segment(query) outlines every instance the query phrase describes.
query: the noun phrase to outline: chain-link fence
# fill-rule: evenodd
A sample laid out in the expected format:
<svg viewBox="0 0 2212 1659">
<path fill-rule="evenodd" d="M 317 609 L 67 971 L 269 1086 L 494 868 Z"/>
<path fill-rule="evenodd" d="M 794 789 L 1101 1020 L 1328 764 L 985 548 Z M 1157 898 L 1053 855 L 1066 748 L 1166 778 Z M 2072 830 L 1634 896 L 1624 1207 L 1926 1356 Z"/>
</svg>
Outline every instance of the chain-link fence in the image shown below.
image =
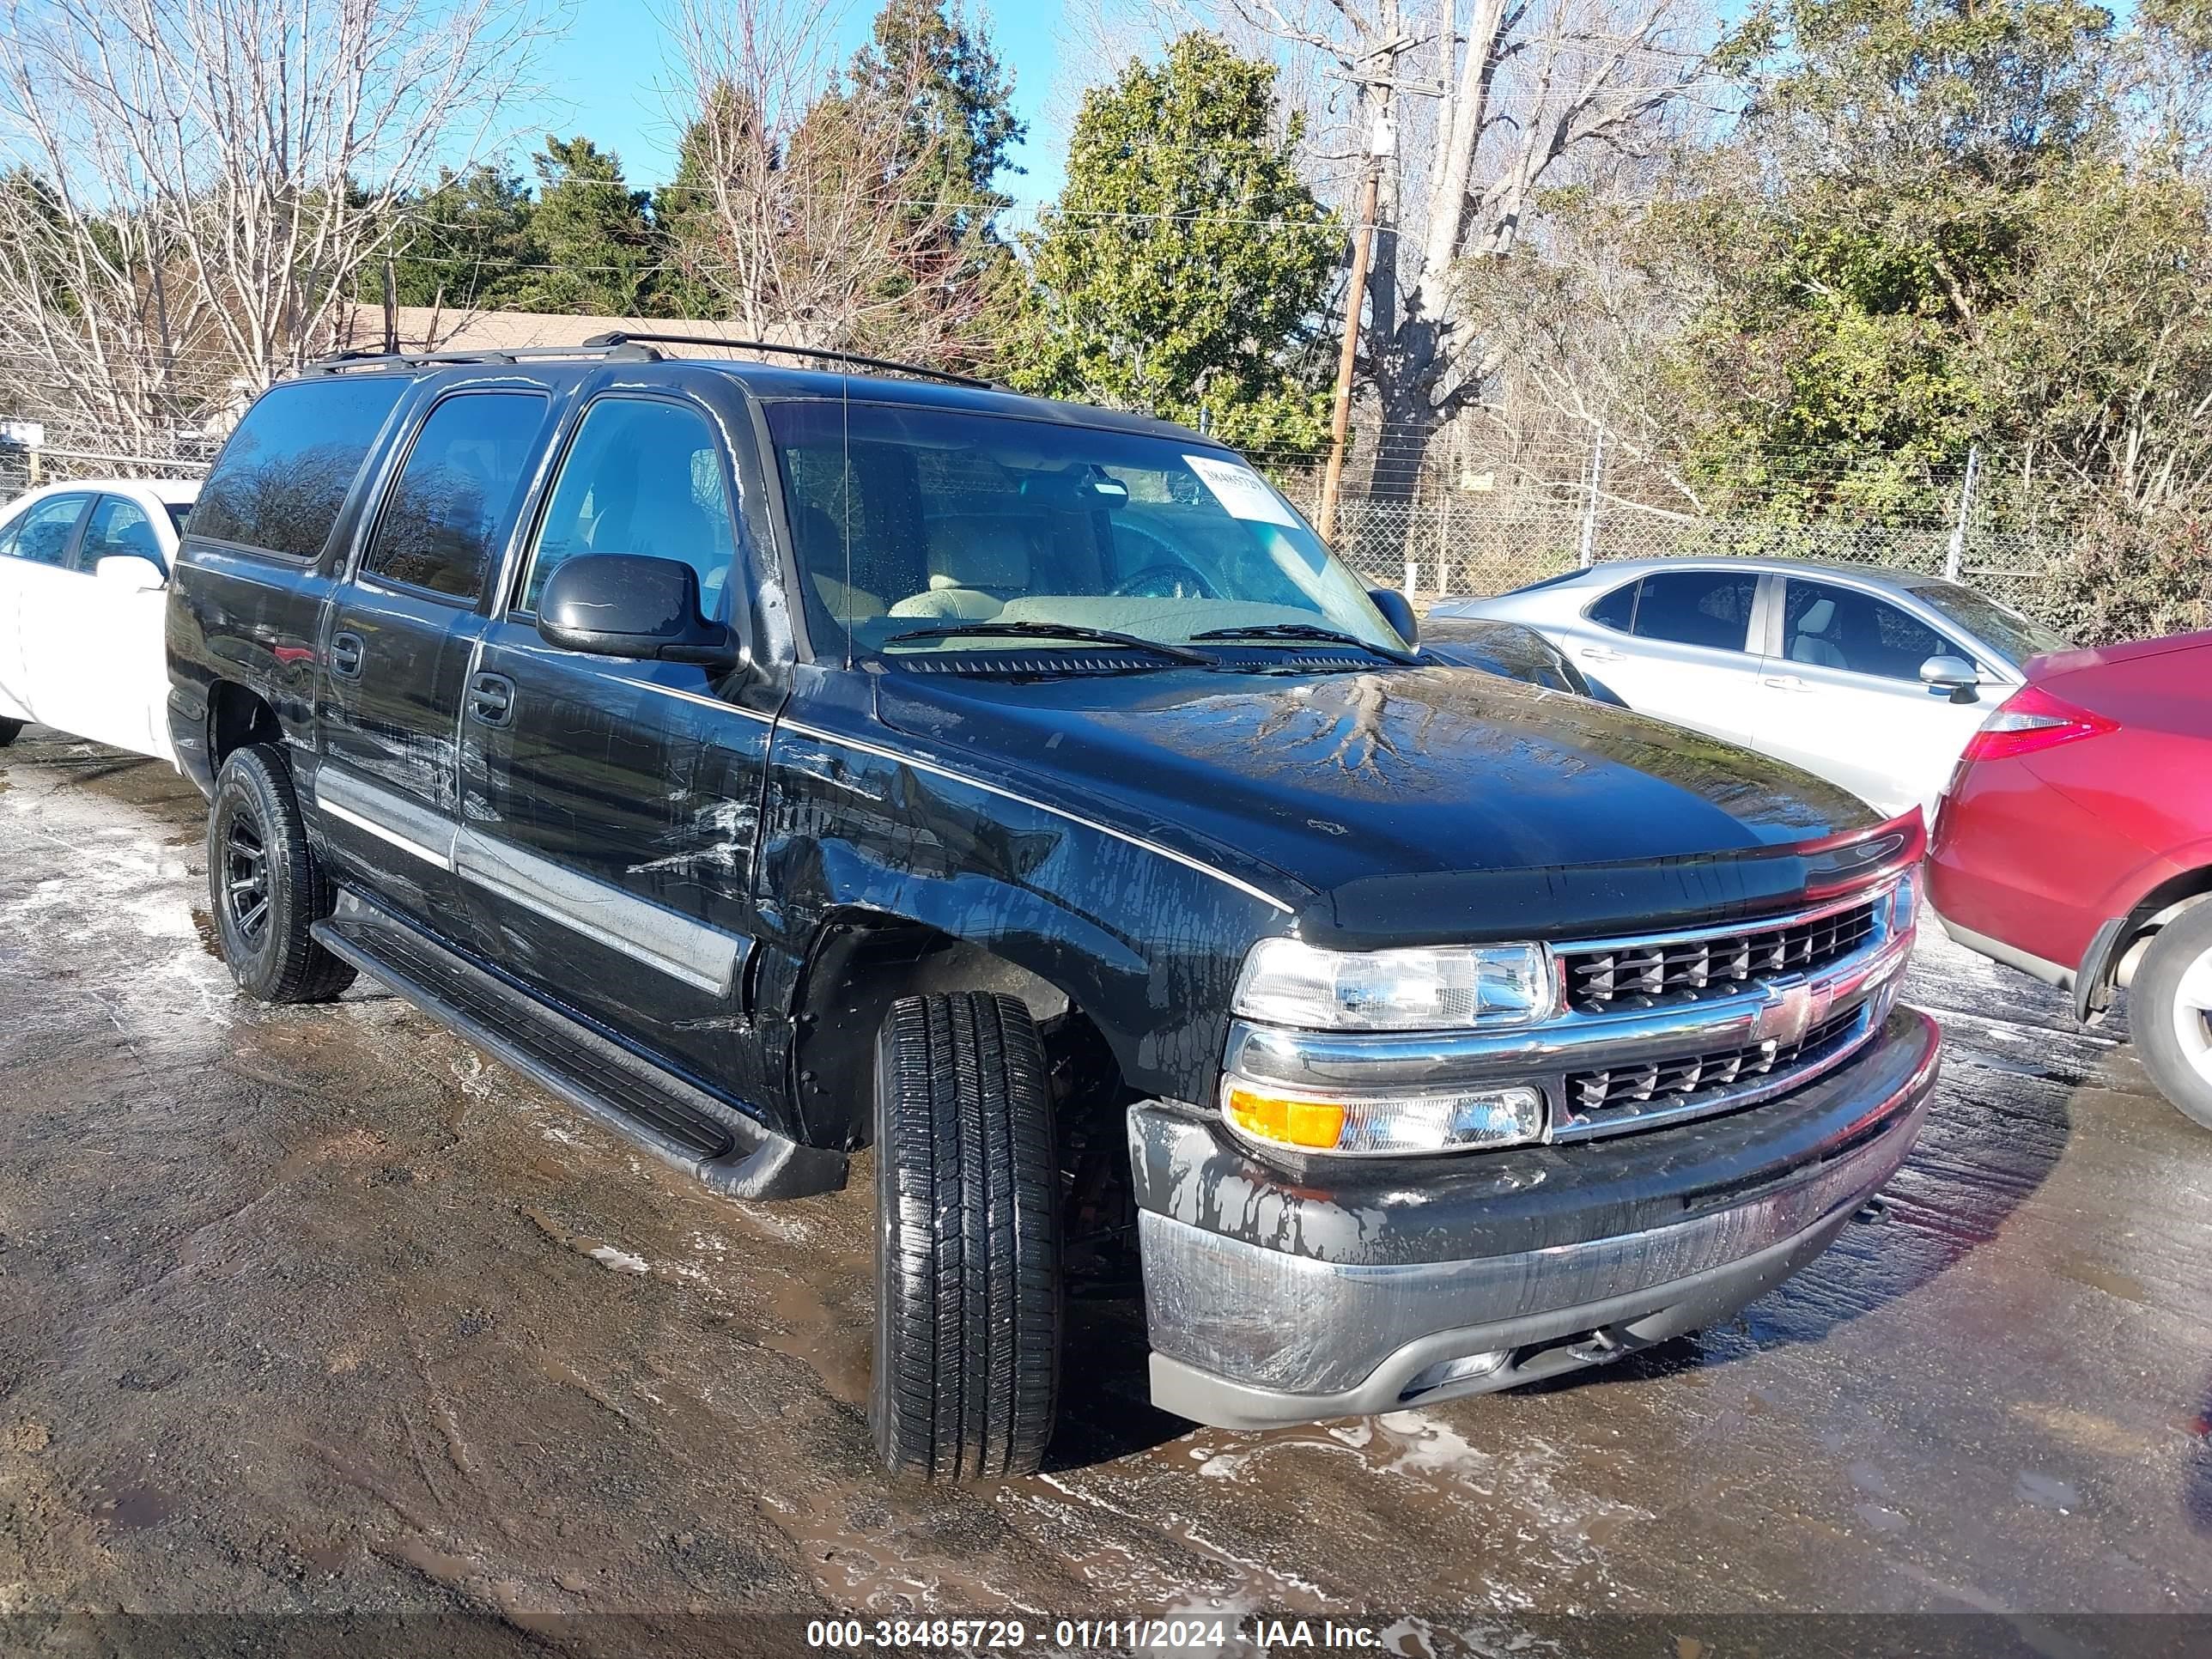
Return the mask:
<svg viewBox="0 0 2212 1659">
<path fill-rule="evenodd" d="M 179 446 L 183 453 L 163 456 L 129 453 L 118 449 L 61 447 L 0 441 L 0 504 L 38 485 L 84 479 L 118 477 L 198 479 L 206 474 L 215 443 Z"/>
<path fill-rule="evenodd" d="M 1955 534 L 1960 544 L 1958 579 L 2031 616 L 2046 611 L 2057 545 L 2040 537 L 1967 525 L 1962 532 L 1938 526 L 1897 526 L 1852 523 L 1796 524 L 1688 515 L 1624 501 L 1601 501 L 1596 511 L 1560 501 L 1446 494 L 1407 501 L 1351 496 L 1339 503 L 1336 544 L 1350 563 L 1371 584 L 1409 588 L 1417 600 L 1492 595 L 1590 562 L 1650 556 L 1750 555 L 1944 574 Z"/>
</svg>

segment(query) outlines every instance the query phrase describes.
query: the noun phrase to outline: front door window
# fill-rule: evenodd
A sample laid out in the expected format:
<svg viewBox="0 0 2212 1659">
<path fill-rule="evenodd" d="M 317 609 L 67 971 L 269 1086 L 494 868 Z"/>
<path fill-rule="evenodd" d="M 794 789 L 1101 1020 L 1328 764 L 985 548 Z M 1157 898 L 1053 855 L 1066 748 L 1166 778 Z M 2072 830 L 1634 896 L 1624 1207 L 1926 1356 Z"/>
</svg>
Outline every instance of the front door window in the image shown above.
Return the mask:
<svg viewBox="0 0 2212 1659">
<path fill-rule="evenodd" d="M 1855 588 L 1791 578 L 1784 603 L 1783 655 L 1792 663 L 1917 684 L 1922 665 L 1933 656 L 1970 654 L 1901 609 Z"/>
<path fill-rule="evenodd" d="M 520 608 L 533 613 L 548 578 L 563 560 L 581 554 L 632 554 L 690 563 L 698 576 L 703 615 L 710 619 L 728 621 L 724 592 L 733 550 L 732 522 L 718 447 L 711 427 L 698 411 L 678 404 L 632 398 L 603 398 L 587 410 L 565 459 L 532 558 Z"/>
</svg>

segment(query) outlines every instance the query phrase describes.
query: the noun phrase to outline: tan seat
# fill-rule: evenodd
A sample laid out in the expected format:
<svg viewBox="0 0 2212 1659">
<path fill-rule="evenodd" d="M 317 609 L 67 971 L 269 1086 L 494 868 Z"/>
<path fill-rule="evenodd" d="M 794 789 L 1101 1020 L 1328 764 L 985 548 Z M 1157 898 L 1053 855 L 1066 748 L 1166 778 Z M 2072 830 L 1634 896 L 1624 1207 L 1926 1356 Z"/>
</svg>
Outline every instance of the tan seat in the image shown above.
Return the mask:
<svg viewBox="0 0 2212 1659">
<path fill-rule="evenodd" d="M 1033 551 L 1027 533 L 1013 526 L 1000 524 L 942 526 L 931 536 L 929 589 L 898 601 L 889 611 L 891 617 L 988 621 L 997 617 L 1008 599 L 1026 592 L 1030 580 Z"/>
<path fill-rule="evenodd" d="M 793 529 L 801 562 L 823 607 L 842 627 L 884 615 L 885 607 L 880 597 L 831 573 L 844 571 L 848 556 L 842 534 L 833 520 L 819 507 L 810 503 L 801 506 L 793 517 Z"/>
<path fill-rule="evenodd" d="M 831 617 L 842 625 L 869 620 L 884 614 L 884 604 L 880 597 L 827 574 L 816 572 L 811 578 L 817 594 Z"/>
</svg>

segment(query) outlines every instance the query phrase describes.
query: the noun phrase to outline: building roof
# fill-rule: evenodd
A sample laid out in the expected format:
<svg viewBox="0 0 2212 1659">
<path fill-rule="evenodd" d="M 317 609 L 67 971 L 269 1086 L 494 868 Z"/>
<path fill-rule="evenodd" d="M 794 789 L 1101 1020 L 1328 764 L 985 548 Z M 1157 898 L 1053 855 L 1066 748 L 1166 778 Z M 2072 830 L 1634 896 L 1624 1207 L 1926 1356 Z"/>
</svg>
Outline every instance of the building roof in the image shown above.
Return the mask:
<svg viewBox="0 0 2212 1659">
<path fill-rule="evenodd" d="M 735 324 L 659 319 L 486 310 L 456 307 L 397 307 L 393 315 L 398 347 L 404 351 L 494 350 L 574 345 L 601 333 L 661 331 L 739 338 L 743 331 Z M 386 341 L 386 315 L 380 304 L 355 304 L 339 316 L 331 349 L 340 350 L 378 348 Z M 672 355 L 712 348 L 669 348 Z"/>
</svg>

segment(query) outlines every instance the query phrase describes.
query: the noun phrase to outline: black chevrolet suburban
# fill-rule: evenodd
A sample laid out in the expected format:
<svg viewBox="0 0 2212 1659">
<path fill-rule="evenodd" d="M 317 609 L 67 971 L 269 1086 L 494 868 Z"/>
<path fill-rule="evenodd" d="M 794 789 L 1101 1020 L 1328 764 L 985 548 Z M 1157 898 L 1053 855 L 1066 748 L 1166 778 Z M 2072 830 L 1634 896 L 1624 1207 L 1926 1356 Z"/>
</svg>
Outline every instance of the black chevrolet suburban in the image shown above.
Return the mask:
<svg viewBox="0 0 2212 1659">
<path fill-rule="evenodd" d="M 266 392 L 229 437 L 188 525 L 168 613 L 174 744 L 211 803 L 208 866 L 222 949 L 246 994 L 277 1002 L 333 999 L 362 970 L 720 1194 L 761 1200 L 839 1188 L 853 1154 L 873 1147 L 878 1243 L 872 1430 L 891 1469 L 957 1479 L 1035 1468 L 1055 1418 L 1068 1255 L 1119 1238 L 1140 1273 L 1154 1401 L 1188 1419 L 1238 1428 L 1378 1412 L 1514 1385 L 1601 1361 L 1724 1317 L 1814 1257 L 1900 1164 L 1923 1122 L 1938 1063 L 1935 1026 L 1896 1000 L 1916 917 L 1918 816 L 1888 823 L 1814 777 L 1583 696 L 1424 657 L 1400 598 L 1367 592 L 1270 484 L 1218 443 L 1172 425 L 853 359 L 817 369 L 675 357 L 670 338 L 617 335 L 565 351 L 333 360 Z"/>
</svg>

